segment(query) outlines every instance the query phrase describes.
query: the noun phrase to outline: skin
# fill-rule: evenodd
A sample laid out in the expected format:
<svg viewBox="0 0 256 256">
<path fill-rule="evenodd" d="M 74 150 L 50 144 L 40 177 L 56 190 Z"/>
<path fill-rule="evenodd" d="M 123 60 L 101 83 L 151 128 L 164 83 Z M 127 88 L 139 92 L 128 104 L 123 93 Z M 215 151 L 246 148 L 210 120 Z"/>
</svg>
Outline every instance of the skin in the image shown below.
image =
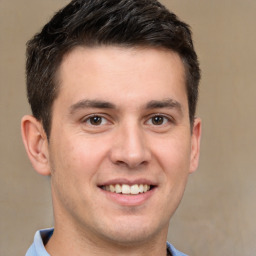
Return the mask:
<svg viewBox="0 0 256 256">
<path fill-rule="evenodd" d="M 191 132 L 185 83 L 184 66 L 179 56 L 171 51 L 149 48 L 122 48 L 110 46 L 94 48 L 77 47 L 64 57 L 58 72 L 58 79 L 60 83 L 60 92 L 53 105 L 52 126 L 49 142 L 40 122 L 31 116 L 25 116 L 22 121 L 22 135 L 28 155 L 35 169 L 42 175 L 50 175 L 55 219 L 55 231 L 46 248 L 51 255 L 166 255 L 166 240 L 169 221 L 178 206 L 183 194 L 189 174 L 195 171 L 198 164 L 201 129 L 201 121 L 196 118 Z M 149 183 L 154 185 L 152 190 L 139 196 L 121 195 L 116 198 L 113 193 L 102 190 L 101 185 L 116 183 Z"/>
</svg>

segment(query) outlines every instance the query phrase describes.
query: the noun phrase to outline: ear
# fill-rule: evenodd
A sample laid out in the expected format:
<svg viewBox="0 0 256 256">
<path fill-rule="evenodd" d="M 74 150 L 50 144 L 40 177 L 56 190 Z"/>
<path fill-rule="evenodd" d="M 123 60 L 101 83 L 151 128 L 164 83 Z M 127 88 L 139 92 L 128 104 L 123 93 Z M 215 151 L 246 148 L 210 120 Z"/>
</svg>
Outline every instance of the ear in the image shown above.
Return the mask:
<svg viewBox="0 0 256 256">
<path fill-rule="evenodd" d="M 199 160 L 200 150 L 201 129 L 201 121 L 199 118 L 195 118 L 193 127 L 191 143 L 191 151 L 190 168 L 190 173 L 192 173 L 197 169 Z"/>
<path fill-rule="evenodd" d="M 34 168 L 39 174 L 47 176 L 51 174 L 50 170 L 48 146 L 48 140 L 42 125 L 40 121 L 38 121 L 35 117 L 28 115 L 27 115 L 22 118 L 21 125 L 22 137 L 25 148 L 28 156 Z"/>
</svg>

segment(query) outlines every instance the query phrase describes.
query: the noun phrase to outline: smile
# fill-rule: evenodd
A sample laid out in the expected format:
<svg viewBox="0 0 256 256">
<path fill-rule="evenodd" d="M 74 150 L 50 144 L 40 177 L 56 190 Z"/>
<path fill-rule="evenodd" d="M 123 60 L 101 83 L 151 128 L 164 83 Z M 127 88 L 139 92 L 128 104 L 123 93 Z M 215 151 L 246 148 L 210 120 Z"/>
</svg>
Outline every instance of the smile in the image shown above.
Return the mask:
<svg viewBox="0 0 256 256">
<path fill-rule="evenodd" d="M 133 195 L 137 195 L 143 193 L 145 193 L 151 189 L 151 186 L 147 184 L 136 184 L 129 186 L 131 185 L 123 184 L 121 185 L 119 184 L 108 185 L 100 187 L 103 189 L 103 190 L 118 194 Z"/>
</svg>

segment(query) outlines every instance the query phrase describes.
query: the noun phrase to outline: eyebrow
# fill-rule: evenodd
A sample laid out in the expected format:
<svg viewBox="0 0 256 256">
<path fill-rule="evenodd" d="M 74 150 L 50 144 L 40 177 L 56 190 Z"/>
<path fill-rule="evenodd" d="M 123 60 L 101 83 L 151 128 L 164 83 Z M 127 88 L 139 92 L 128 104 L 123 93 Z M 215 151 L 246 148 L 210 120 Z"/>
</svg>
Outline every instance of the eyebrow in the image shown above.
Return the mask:
<svg viewBox="0 0 256 256">
<path fill-rule="evenodd" d="M 109 102 L 98 100 L 90 100 L 84 99 L 86 100 L 82 100 L 72 105 L 71 104 L 70 110 L 70 114 L 72 114 L 76 111 L 80 109 L 89 108 L 96 108 L 111 109 L 115 109 L 116 107 L 115 105 Z"/>
<path fill-rule="evenodd" d="M 164 108 L 176 109 L 180 112 L 182 112 L 182 108 L 181 104 L 177 101 L 173 99 L 169 98 L 162 100 L 153 100 L 147 103 L 146 105 L 146 109 Z"/>
<path fill-rule="evenodd" d="M 81 100 L 74 104 L 70 106 L 70 114 L 72 114 L 80 109 L 90 108 L 109 109 L 115 109 L 117 108 L 115 104 L 106 101 L 98 100 L 93 100 L 83 99 L 85 100 Z M 168 99 L 160 100 L 154 100 L 150 101 L 145 105 L 145 109 L 151 109 L 164 108 L 177 109 L 178 111 L 182 113 L 182 108 L 181 104 L 177 101 L 173 99 L 167 98 Z"/>
</svg>

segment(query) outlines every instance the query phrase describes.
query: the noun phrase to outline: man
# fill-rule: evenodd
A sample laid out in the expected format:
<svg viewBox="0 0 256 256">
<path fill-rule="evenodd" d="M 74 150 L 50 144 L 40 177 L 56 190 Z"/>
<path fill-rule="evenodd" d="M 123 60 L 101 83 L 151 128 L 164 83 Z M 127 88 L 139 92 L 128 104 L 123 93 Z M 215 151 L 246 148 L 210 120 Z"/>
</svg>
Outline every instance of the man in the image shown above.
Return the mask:
<svg viewBox="0 0 256 256">
<path fill-rule="evenodd" d="M 148 256 L 185 255 L 166 242 L 169 220 L 174 213 L 182 197 L 189 174 L 196 170 L 198 164 L 201 123 L 195 114 L 200 73 L 196 54 L 194 50 L 189 27 L 155 0 L 73 0 L 64 9 L 60 10 L 28 44 L 27 55 L 27 92 L 33 115 L 22 117 L 22 135 L 26 150 L 34 169 L 40 174 L 51 176 L 51 185 L 55 224 L 53 229 L 41 230 L 36 233 L 34 241 L 26 256 L 57 255 L 87 256 L 100 255 Z"/>
</svg>

